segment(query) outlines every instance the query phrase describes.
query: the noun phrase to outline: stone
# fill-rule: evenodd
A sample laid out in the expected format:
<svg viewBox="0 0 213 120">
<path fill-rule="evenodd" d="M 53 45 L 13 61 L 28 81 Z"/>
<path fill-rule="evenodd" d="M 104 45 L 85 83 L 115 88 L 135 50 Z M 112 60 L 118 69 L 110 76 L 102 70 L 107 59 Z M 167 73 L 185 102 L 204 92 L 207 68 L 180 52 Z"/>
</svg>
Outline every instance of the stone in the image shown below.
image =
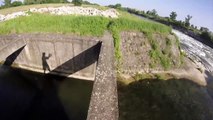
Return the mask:
<svg viewBox="0 0 213 120">
<path fill-rule="evenodd" d="M 101 16 L 111 18 L 118 18 L 119 14 L 115 9 L 101 10 L 94 8 L 90 7 L 84 8 L 86 7 L 75 7 L 65 6 L 61 6 L 63 7 L 52 8 L 54 7 L 38 8 L 31 8 L 27 11 L 22 11 L 11 13 L 12 14 L 2 15 L 0 13 L 0 22 L 16 18 L 20 16 L 28 16 L 29 14 L 27 13 L 28 11 L 34 13 L 49 13 L 55 15 L 76 15 L 93 16 Z"/>
</svg>

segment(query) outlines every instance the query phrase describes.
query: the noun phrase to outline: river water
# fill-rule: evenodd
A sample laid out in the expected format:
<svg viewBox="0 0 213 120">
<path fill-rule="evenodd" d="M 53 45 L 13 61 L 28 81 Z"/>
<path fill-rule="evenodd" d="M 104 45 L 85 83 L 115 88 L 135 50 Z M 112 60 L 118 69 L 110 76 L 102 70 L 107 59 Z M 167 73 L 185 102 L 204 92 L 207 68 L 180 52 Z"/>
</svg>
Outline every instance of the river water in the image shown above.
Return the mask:
<svg viewBox="0 0 213 120">
<path fill-rule="evenodd" d="M 176 34 L 176 35 L 179 39 L 181 46 L 182 49 L 184 50 L 188 57 L 197 62 L 202 64 L 208 72 L 213 73 L 213 49 L 210 47 L 196 40 L 195 39 L 176 30 L 172 30 L 173 33 Z"/>
<path fill-rule="evenodd" d="M 13 69 L 9 67 L 5 66 L 0 66 L 0 120 L 85 120 L 87 116 L 87 112 L 89 104 L 91 94 L 92 90 L 93 82 L 89 81 L 79 80 L 75 79 L 71 79 L 64 77 L 45 75 L 21 70 Z"/>
<path fill-rule="evenodd" d="M 189 36 L 177 30 L 173 29 L 172 30 L 172 31 L 179 39 L 181 45 L 181 49 L 184 50 L 188 57 L 190 58 L 199 64 L 199 63 L 204 66 L 207 71 L 212 75 L 213 75 L 213 50 L 212 48 Z M 155 21 L 146 18 L 141 16 L 137 16 L 140 18 L 144 20 L 155 22 Z"/>
</svg>

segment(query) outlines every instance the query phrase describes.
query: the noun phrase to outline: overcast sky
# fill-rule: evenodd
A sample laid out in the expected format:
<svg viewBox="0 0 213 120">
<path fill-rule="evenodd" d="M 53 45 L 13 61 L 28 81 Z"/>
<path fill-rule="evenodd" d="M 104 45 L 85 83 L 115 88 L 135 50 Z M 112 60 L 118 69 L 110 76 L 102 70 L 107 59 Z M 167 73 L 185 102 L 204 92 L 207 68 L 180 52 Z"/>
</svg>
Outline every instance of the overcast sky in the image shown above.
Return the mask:
<svg viewBox="0 0 213 120">
<path fill-rule="evenodd" d="M 97 3 L 101 5 L 106 5 L 120 3 L 122 4 L 122 6 L 134 8 L 141 10 L 145 10 L 145 11 L 149 10 L 156 9 L 157 11 L 160 16 L 169 16 L 169 14 L 173 11 L 175 11 L 176 12 L 178 16 L 177 17 L 178 20 L 184 20 L 184 19 L 188 14 L 192 16 L 191 23 L 198 26 L 199 27 L 201 26 L 209 28 L 212 32 L 213 30 L 213 0 L 88 0 L 88 1 L 93 3 Z M 0 0 L 0 4 L 2 4 L 4 0 Z"/>
</svg>

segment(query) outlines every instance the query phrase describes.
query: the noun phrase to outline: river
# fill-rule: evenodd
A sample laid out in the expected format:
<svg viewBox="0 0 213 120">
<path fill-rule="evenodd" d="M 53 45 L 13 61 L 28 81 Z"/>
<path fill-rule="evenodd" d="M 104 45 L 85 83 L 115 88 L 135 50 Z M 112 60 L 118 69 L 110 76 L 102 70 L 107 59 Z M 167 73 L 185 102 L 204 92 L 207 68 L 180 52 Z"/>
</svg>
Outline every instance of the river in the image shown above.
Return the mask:
<svg viewBox="0 0 213 120">
<path fill-rule="evenodd" d="M 89 105 L 90 98 L 92 90 L 93 82 L 89 81 L 80 80 L 63 77 L 47 75 L 20 70 L 14 69 L 7 66 L 0 66 L 0 120 L 85 120 L 87 116 L 87 112 Z"/>
<path fill-rule="evenodd" d="M 181 45 L 181 49 L 183 49 L 189 58 L 190 58 L 196 62 L 201 63 L 205 68 L 208 72 L 213 73 L 213 49 L 210 47 L 202 43 L 197 40 L 196 40 L 193 38 L 178 31 L 173 29 L 172 31 L 179 39 Z"/>
</svg>

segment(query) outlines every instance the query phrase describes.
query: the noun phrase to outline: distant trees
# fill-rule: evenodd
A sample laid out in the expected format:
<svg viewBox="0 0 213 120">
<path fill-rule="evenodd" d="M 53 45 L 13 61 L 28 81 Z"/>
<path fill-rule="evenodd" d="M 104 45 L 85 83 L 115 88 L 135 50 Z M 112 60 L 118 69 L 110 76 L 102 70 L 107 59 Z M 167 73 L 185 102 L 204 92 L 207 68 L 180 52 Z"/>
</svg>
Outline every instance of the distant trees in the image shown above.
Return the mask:
<svg viewBox="0 0 213 120">
<path fill-rule="evenodd" d="M 171 20 L 175 21 L 177 16 L 177 13 L 173 11 L 172 13 L 171 11 L 170 18 Z"/>
<path fill-rule="evenodd" d="M 118 3 L 114 5 L 108 5 L 108 7 L 118 9 L 124 10 L 125 8 L 124 9 L 120 3 Z"/>
<path fill-rule="evenodd" d="M 190 26 L 190 21 L 192 18 L 192 16 L 188 15 L 187 16 L 185 19 L 185 26 L 188 27 Z"/>
<path fill-rule="evenodd" d="M 123 6 L 119 3 L 118 3 L 114 6 L 116 9 L 119 9 Z"/>
<path fill-rule="evenodd" d="M 150 11 L 149 10 L 145 13 L 154 17 L 158 16 L 157 11 L 154 9 Z"/>
<path fill-rule="evenodd" d="M 4 6 L 8 7 L 11 6 L 11 0 L 4 0 Z"/>
<path fill-rule="evenodd" d="M 208 32 L 209 30 L 209 29 L 205 27 L 201 27 L 200 30 L 202 32 Z"/>
<path fill-rule="evenodd" d="M 65 0 L 24 0 L 24 4 L 36 4 L 49 3 L 66 3 L 69 1 Z"/>
<path fill-rule="evenodd" d="M 14 7 L 23 5 L 24 4 L 20 1 L 16 1 L 12 2 L 13 3 L 10 5 Z"/>
<path fill-rule="evenodd" d="M 208 28 L 204 27 L 202 27 L 200 28 L 201 34 L 200 36 L 202 36 L 200 37 L 206 40 L 208 40 L 212 42 L 213 42 L 213 33 L 211 33 L 211 32 Z"/>
<path fill-rule="evenodd" d="M 83 2 L 82 0 L 72 0 L 72 3 L 76 6 L 81 6 Z"/>
</svg>

